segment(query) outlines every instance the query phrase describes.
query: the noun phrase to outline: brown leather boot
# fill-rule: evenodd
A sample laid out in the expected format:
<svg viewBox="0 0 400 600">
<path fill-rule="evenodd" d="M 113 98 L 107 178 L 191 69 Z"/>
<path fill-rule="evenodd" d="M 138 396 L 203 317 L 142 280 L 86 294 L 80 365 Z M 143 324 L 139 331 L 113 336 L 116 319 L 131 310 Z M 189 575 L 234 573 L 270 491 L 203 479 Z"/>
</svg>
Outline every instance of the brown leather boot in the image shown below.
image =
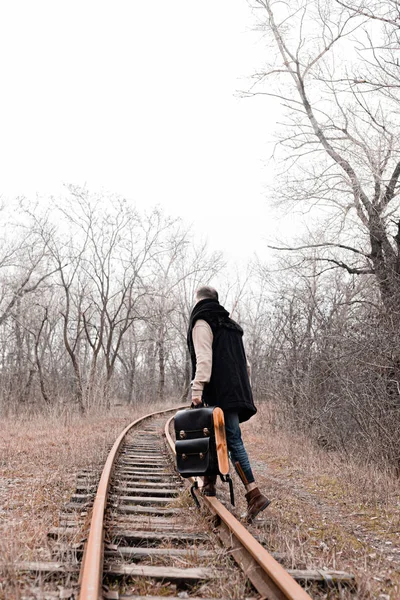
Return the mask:
<svg viewBox="0 0 400 600">
<path fill-rule="evenodd" d="M 205 496 L 216 496 L 216 490 L 215 483 L 216 485 L 217 476 L 204 476 L 204 481 L 203 485 L 201 489 L 201 493 Z"/>
<path fill-rule="evenodd" d="M 251 523 L 256 516 L 262 511 L 267 508 L 271 501 L 265 496 L 261 493 L 258 487 L 245 494 L 248 506 L 246 517 L 247 522 Z"/>
</svg>

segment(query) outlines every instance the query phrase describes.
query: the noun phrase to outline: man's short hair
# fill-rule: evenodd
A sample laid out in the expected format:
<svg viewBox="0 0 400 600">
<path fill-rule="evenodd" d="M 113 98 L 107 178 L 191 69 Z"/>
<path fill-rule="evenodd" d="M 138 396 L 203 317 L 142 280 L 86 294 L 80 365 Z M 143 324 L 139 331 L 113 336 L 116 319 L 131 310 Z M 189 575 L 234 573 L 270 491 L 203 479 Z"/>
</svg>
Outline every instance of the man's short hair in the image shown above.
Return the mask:
<svg viewBox="0 0 400 600">
<path fill-rule="evenodd" d="M 198 288 L 196 292 L 196 297 L 198 301 L 205 299 L 209 299 L 213 300 L 218 301 L 218 293 L 214 288 L 207 286 L 203 286 L 199 288 Z"/>
</svg>

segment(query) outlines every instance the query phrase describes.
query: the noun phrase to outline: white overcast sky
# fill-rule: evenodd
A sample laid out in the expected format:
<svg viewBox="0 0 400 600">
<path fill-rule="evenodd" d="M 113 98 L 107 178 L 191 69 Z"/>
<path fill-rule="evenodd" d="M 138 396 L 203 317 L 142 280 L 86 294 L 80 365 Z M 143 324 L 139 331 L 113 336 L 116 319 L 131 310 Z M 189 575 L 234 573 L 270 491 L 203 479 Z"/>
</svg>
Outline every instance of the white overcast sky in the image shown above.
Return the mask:
<svg viewBox="0 0 400 600">
<path fill-rule="evenodd" d="M 208 236 L 212 247 L 225 250 L 230 258 L 249 257 L 255 251 L 266 253 L 264 240 L 277 226 L 268 203 L 266 186 L 271 182 L 271 168 L 268 164 L 279 106 L 264 97 L 240 99 L 236 91 L 250 88 L 252 74 L 262 65 L 266 49 L 260 35 L 253 30 L 254 19 L 246 0 L 162 0 L 65 1 L 55 0 L 3 0 L 0 4 L 0 152 L 1 170 L 0 193 L 5 197 L 61 194 L 63 182 L 86 185 L 96 191 L 103 188 L 121 194 L 141 206 L 160 204 L 170 215 L 178 215 L 195 226 L 199 237 Z"/>
</svg>

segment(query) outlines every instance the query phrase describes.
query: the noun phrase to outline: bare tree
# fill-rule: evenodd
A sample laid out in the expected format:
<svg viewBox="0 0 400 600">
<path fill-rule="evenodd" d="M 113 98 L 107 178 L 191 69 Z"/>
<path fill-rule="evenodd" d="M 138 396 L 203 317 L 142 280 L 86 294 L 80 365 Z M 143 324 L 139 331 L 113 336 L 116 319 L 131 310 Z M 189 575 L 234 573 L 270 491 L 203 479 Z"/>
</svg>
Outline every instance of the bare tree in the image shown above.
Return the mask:
<svg viewBox="0 0 400 600">
<path fill-rule="evenodd" d="M 357 44 L 364 34 L 365 23 L 369 18 L 361 11 L 352 11 L 337 3 L 333 4 L 324 0 L 298 0 L 284 8 L 271 0 L 258 0 L 257 5 L 263 9 L 265 17 L 264 23 L 274 42 L 276 60 L 269 70 L 259 75 L 260 82 L 274 78 L 273 90 L 256 92 L 275 95 L 282 99 L 289 116 L 287 135 L 280 141 L 285 149 L 289 175 L 281 189 L 281 197 L 293 203 L 301 201 L 326 206 L 331 225 L 321 246 L 325 250 L 320 259 L 333 267 L 342 267 L 352 274 L 374 274 L 388 311 L 398 311 L 400 299 L 400 221 L 398 217 L 398 182 L 400 174 L 398 122 L 397 112 L 392 112 L 389 98 L 384 105 L 381 95 L 374 94 L 367 97 L 357 85 L 349 85 L 359 77 L 353 74 L 362 67 L 357 51 Z M 379 44 L 382 34 L 376 26 L 377 21 L 368 33 L 372 44 Z M 334 253 L 335 248 L 340 250 L 339 257 Z"/>
<path fill-rule="evenodd" d="M 0 325 L 9 318 L 16 304 L 20 303 L 22 298 L 28 294 L 36 292 L 57 270 L 52 267 L 49 246 L 49 235 L 42 235 L 46 225 L 46 220 L 40 221 L 27 209 L 23 205 L 15 207 L 13 219 L 3 221 L 0 233 L 0 272 L 3 271 L 2 285 L 0 291 Z"/>
<path fill-rule="evenodd" d="M 370 4 L 355 1 L 297 0 L 287 5 L 270 0 L 257 0 L 258 15 L 269 36 L 272 52 L 269 67 L 257 77 L 258 84 L 252 93 L 272 95 L 281 99 L 286 111 L 287 121 L 276 150 L 285 163 L 285 171 L 279 178 L 279 193 L 282 202 L 291 207 L 298 206 L 307 211 L 312 210 L 324 224 L 323 230 L 314 227 L 299 244 L 282 244 L 276 247 L 294 252 L 302 266 L 308 265 L 312 269 L 316 258 L 322 271 L 342 269 L 349 274 L 372 279 L 378 287 L 382 302 L 379 326 L 391 349 L 388 358 L 389 367 L 381 371 L 381 382 L 386 398 L 395 394 L 400 399 L 400 355 L 398 351 L 400 323 L 400 227 L 399 192 L 400 158 L 398 70 L 394 53 L 398 40 L 397 1 L 385 7 L 378 0 Z M 268 90 L 261 87 L 268 80 Z"/>
</svg>

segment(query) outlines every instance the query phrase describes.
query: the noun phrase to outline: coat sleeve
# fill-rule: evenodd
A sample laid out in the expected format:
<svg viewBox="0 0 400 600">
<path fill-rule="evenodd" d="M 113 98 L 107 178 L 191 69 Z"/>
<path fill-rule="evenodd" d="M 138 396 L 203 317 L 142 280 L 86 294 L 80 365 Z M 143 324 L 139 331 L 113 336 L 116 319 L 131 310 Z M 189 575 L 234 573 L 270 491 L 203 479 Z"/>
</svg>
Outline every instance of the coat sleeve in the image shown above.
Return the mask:
<svg viewBox="0 0 400 600">
<path fill-rule="evenodd" d="M 212 369 L 212 354 L 213 334 L 210 326 L 206 321 L 199 319 L 195 324 L 192 334 L 194 348 L 196 356 L 196 370 L 194 378 L 192 382 L 192 398 L 197 398 L 202 396 L 204 385 L 210 381 Z"/>
</svg>

